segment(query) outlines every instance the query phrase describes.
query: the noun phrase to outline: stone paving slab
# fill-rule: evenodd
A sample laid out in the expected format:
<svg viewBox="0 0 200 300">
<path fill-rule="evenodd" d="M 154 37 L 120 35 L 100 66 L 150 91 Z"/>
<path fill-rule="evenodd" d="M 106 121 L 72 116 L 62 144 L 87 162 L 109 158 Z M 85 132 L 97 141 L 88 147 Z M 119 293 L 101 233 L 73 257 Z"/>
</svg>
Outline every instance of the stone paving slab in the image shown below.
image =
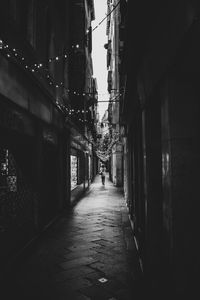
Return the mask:
<svg viewBox="0 0 200 300">
<path fill-rule="evenodd" d="M 26 255 L 12 271 L 7 282 L 8 286 L 7 292 L 2 300 L 12 299 L 29 300 L 74 300 L 78 299 L 87 300 L 124 300 L 141 299 L 138 288 L 138 283 L 142 278 L 142 274 L 125 203 L 122 193 L 120 188 L 114 187 L 112 183 L 107 179 L 105 188 L 101 186 L 100 178 L 98 175 L 95 181 L 91 186 L 90 192 L 85 195 L 73 208 L 70 213 L 63 214 L 35 243 L 32 250 L 28 255 Z M 9 283 L 13 290 L 9 289 Z"/>
</svg>

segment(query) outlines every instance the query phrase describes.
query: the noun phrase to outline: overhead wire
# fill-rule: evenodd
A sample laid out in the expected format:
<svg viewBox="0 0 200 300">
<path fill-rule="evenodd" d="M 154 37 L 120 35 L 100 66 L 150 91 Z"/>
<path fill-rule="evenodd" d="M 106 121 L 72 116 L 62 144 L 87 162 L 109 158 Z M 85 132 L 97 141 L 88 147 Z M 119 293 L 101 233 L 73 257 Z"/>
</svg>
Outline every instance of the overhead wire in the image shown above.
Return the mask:
<svg viewBox="0 0 200 300">
<path fill-rule="evenodd" d="M 117 7 L 120 3 L 122 1 L 120 0 L 118 2 L 111 11 L 107 14 L 106 15 L 98 24 L 98 25 L 95 26 L 92 30 L 92 32 L 98 28 L 111 14 Z"/>
</svg>

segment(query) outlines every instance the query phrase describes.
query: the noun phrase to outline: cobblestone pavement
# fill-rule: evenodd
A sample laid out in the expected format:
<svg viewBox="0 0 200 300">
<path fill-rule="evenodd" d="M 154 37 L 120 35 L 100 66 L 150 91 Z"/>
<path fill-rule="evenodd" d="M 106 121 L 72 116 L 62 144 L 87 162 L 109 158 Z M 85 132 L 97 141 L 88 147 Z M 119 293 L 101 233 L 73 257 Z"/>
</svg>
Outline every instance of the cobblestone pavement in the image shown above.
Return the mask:
<svg viewBox="0 0 200 300">
<path fill-rule="evenodd" d="M 115 187 L 107 178 L 105 186 L 101 185 L 100 178 L 98 175 L 89 191 L 74 207 L 71 212 L 65 213 L 52 225 L 42 235 L 34 244 L 29 252 L 15 269 L 9 277 L 9 287 L 5 288 L 7 290 L 2 300 L 6 299 L 47 300 L 68 300 L 85 300 L 89 299 L 100 300 L 123 300 L 142 299 L 140 286 L 141 280 L 141 271 L 124 199 L 120 188 Z"/>
</svg>

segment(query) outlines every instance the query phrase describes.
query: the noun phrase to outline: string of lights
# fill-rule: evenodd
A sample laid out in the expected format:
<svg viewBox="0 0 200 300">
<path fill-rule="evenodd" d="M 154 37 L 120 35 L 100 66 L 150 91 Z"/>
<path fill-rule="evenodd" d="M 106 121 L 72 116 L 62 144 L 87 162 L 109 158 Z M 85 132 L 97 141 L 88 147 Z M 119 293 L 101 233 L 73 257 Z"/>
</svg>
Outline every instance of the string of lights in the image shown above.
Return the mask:
<svg viewBox="0 0 200 300">
<path fill-rule="evenodd" d="M 111 139 L 109 143 L 106 151 L 102 151 L 98 149 L 98 150 L 95 151 L 97 155 L 101 160 L 106 161 L 108 160 L 112 153 L 112 148 L 118 141 L 119 143 L 120 138 L 120 134 L 119 133 L 115 133 Z"/>
<path fill-rule="evenodd" d="M 0 40 L 0 51 L 4 51 L 5 55 L 8 59 L 13 59 L 17 60 L 17 62 L 22 64 L 25 70 L 29 71 L 32 73 L 37 72 L 41 72 L 41 68 L 42 69 L 46 71 L 47 69 L 45 68 L 43 63 L 28 64 L 27 61 L 23 55 L 21 55 L 17 49 L 11 47 L 1 39 Z M 87 110 L 79 109 L 72 109 L 62 104 L 57 99 L 55 103 L 59 110 L 67 117 L 75 117 L 81 122 L 85 123 L 89 123 L 85 118 L 85 117 L 89 112 L 88 108 Z M 49 79 L 49 84 L 51 85 L 55 85 L 56 88 L 61 87 L 65 88 L 62 82 L 61 81 L 60 85 L 54 83 L 52 78 L 51 78 L 50 74 L 47 73 L 47 79 Z M 63 55 L 53 57 L 49 59 L 49 63 L 56 61 L 56 62 L 63 58 L 67 59 L 67 55 L 65 53 L 63 57 Z M 81 95 L 85 97 L 86 93 L 78 93 L 78 92 L 67 89 L 68 92 L 71 92 L 75 95 Z"/>
<path fill-rule="evenodd" d="M 26 58 L 17 49 L 10 46 L 1 39 L 0 40 L 0 51 L 4 51 L 3 52 L 8 59 L 12 59 L 17 60 L 17 63 L 21 64 L 21 65 L 25 70 L 30 72 L 33 73 L 39 73 L 46 76 L 46 78 L 51 86 L 53 86 L 56 88 L 61 88 L 61 87 L 67 91 L 67 92 L 77 96 L 84 96 L 94 94 L 92 93 L 87 93 L 85 92 L 81 93 L 70 89 L 64 86 L 63 82 L 57 83 L 55 83 L 46 66 L 47 62 L 46 63 L 42 62 L 36 63 L 28 63 Z M 90 124 L 85 118 L 86 114 L 89 113 L 89 110 L 72 109 L 62 104 L 57 99 L 56 101 L 56 105 L 61 112 L 67 117 L 75 117 L 81 122 Z M 57 62 L 61 61 L 61 59 L 63 59 L 67 60 L 69 57 L 69 53 L 64 53 L 48 59 L 48 63 Z M 80 45 L 76 44 L 78 45 L 72 45 L 72 48 L 78 49 Z"/>
<path fill-rule="evenodd" d="M 70 89 L 64 85 L 63 81 L 59 82 L 55 82 L 55 81 L 49 72 L 48 68 L 46 67 L 47 63 L 58 62 L 69 59 L 70 53 L 71 52 L 58 55 L 55 56 L 48 59 L 47 62 L 42 62 L 32 63 L 33 64 L 28 63 L 24 56 L 15 48 L 10 47 L 10 46 L 1 39 L 0 40 L 0 50 L 5 52 L 6 58 L 10 59 L 14 58 L 15 59 L 23 66 L 25 70 L 30 72 L 33 73 L 39 73 L 41 74 L 43 72 L 50 86 L 54 87 L 57 89 L 62 88 L 68 93 L 70 93 L 76 96 L 81 96 L 92 95 L 95 93 L 91 92 L 81 92 L 74 90 Z M 79 44 L 77 44 L 70 47 L 73 49 L 79 49 Z"/>
<path fill-rule="evenodd" d="M 47 62 L 40 62 L 32 64 L 27 63 L 27 61 L 23 55 L 15 48 L 10 47 L 10 46 L 1 39 L 0 40 L 0 50 L 4 51 L 6 56 L 9 59 L 13 59 L 11 58 L 17 59 L 18 63 L 19 63 L 23 66 L 25 70 L 30 72 L 33 73 L 39 73 L 41 74 L 43 72 L 50 86 L 54 87 L 57 89 L 62 88 L 68 93 L 70 93 L 76 96 L 81 96 L 83 97 L 87 95 L 94 95 L 94 92 L 81 92 L 74 90 L 72 90 L 65 86 L 63 82 L 55 82 L 48 69 L 46 66 Z M 48 63 L 57 62 L 57 63 L 64 59 L 65 60 L 66 60 L 70 57 L 69 53 L 65 53 L 63 54 L 57 55 L 48 59 Z M 72 45 L 72 49 L 76 48 L 77 49 L 79 48 L 79 44 L 75 44 L 77 45 Z M 103 95 L 104 94 L 100 94 L 96 93 L 99 95 Z"/>
<path fill-rule="evenodd" d="M 77 120 L 87 125 L 91 125 L 91 122 L 86 118 L 87 114 L 91 111 L 87 110 L 75 109 L 70 109 L 66 108 L 66 106 L 61 104 L 58 102 L 56 102 L 57 106 L 61 111 L 64 115 L 65 117 L 75 119 L 77 122 Z"/>
<path fill-rule="evenodd" d="M 58 62 L 62 59 L 68 59 L 70 55 L 73 53 L 69 50 L 68 52 L 65 52 L 54 56 L 49 58 L 45 61 L 40 61 L 39 63 L 35 63 L 35 64 L 29 66 L 31 69 L 31 67 L 33 68 L 37 67 L 38 68 L 44 67 L 47 62 L 50 63 L 54 62 Z M 0 50 L 4 49 L 8 49 L 13 51 L 15 56 L 19 56 L 19 54 L 15 48 L 10 48 L 8 44 L 4 43 L 2 39 L 0 39 Z M 80 47 L 80 45 L 78 44 L 71 46 L 71 49 L 79 49 Z M 21 60 L 23 61 L 26 59 L 22 56 L 21 55 Z M 9 58 L 9 55 L 8 56 Z"/>
</svg>

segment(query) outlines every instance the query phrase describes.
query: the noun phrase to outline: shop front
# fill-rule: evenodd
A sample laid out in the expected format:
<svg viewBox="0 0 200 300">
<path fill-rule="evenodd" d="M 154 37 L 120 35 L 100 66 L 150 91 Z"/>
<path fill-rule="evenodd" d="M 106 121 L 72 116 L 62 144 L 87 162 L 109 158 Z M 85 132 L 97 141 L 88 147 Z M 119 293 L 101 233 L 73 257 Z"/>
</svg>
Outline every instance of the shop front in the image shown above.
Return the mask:
<svg viewBox="0 0 200 300">
<path fill-rule="evenodd" d="M 90 177 L 90 171 L 89 161 L 91 165 L 91 161 L 89 158 L 89 153 L 88 142 L 85 137 L 76 130 L 72 128 L 71 131 L 70 155 L 70 179 L 71 199 L 71 203 L 79 199 L 82 194 L 87 190 L 91 181 L 89 175 Z"/>
<path fill-rule="evenodd" d="M 64 196 L 58 192 L 63 190 L 62 179 L 62 170 L 63 162 L 61 142 L 57 128 L 44 123 L 26 111 L 7 101 L 1 96 L 0 109 L 0 206 L 0 241 L 1 245 L 0 254 L 0 263 L 6 264 L 31 240 L 50 222 L 54 219 L 59 209 L 63 208 Z"/>
<path fill-rule="evenodd" d="M 70 156 L 71 172 L 71 190 L 72 190 L 77 187 L 78 183 L 78 156 L 76 155 L 71 154 Z"/>
<path fill-rule="evenodd" d="M 34 210 L 37 199 L 37 193 L 32 178 L 34 163 L 34 155 L 35 131 L 35 125 L 33 119 L 26 114 L 21 110 L 17 109 L 14 105 L 5 104 L 2 96 L 0 107 L 0 192 L 0 242 L 1 246 L 0 253 L 0 262 L 3 265 L 9 261 L 14 254 L 33 236 L 36 229 L 36 223 Z"/>
</svg>

